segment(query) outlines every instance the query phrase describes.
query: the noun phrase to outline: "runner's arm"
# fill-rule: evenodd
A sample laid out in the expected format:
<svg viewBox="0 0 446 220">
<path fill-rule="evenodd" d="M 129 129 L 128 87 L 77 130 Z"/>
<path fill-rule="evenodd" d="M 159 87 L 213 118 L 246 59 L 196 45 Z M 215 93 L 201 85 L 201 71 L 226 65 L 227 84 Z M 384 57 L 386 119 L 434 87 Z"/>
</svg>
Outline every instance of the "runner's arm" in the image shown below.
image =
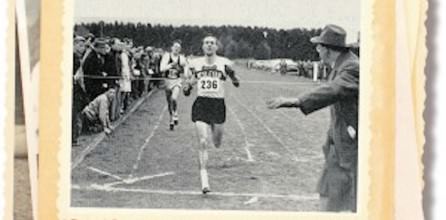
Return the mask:
<svg viewBox="0 0 446 220">
<path fill-rule="evenodd" d="M 170 69 L 171 67 L 172 69 L 172 65 L 168 63 L 169 61 L 169 54 L 167 53 L 163 55 L 161 59 L 160 66 L 160 71 L 163 72 L 164 72 Z"/>
<path fill-rule="evenodd" d="M 191 86 L 195 85 L 196 83 L 196 81 L 194 75 L 195 69 L 192 63 L 187 63 L 185 67 L 184 75 L 185 79 L 185 83 L 190 85 Z"/>
<path fill-rule="evenodd" d="M 194 84 L 196 84 L 196 80 L 194 80 L 194 71 L 193 67 L 188 64 L 187 66 L 186 64 L 185 73 L 184 72 L 185 81 L 184 79 L 185 84 L 183 88 L 183 93 L 185 96 L 189 96 L 193 87 Z"/>
<path fill-rule="evenodd" d="M 237 78 L 236 74 L 231 65 L 225 65 L 225 71 L 227 75 L 231 78 L 232 82 L 235 87 L 239 87 L 240 86 L 240 82 L 238 76 Z"/>
</svg>

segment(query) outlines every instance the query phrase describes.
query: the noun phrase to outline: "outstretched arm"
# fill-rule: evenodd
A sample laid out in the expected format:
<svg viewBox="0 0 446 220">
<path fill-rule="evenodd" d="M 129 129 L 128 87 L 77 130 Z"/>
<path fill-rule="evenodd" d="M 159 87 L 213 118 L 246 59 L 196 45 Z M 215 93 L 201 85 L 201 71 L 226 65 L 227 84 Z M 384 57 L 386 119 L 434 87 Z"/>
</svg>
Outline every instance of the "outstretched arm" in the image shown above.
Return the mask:
<svg viewBox="0 0 446 220">
<path fill-rule="evenodd" d="M 267 107 L 271 109 L 284 108 L 299 108 L 301 103 L 301 101 L 297 98 L 291 98 L 281 97 L 277 97 L 277 98 L 267 101 Z"/>
</svg>

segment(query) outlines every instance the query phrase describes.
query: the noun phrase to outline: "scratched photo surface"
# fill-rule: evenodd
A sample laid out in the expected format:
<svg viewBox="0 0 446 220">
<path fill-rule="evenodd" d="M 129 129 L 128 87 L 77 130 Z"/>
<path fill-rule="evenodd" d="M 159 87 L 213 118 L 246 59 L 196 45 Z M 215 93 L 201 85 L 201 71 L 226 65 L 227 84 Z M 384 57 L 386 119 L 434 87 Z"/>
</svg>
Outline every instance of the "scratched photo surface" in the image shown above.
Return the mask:
<svg viewBox="0 0 446 220">
<path fill-rule="evenodd" d="M 357 180 L 346 173 L 339 155 L 345 153 L 345 148 L 337 147 L 338 142 L 355 142 L 357 154 L 358 75 L 353 86 L 342 84 L 335 88 L 346 87 L 349 94 L 356 89 L 356 100 L 332 88 L 340 82 L 336 70 L 341 59 L 326 63 L 321 61 L 320 54 L 329 49 L 311 41 L 312 37 L 327 35 L 326 25 L 335 24 L 345 31 L 344 48 L 348 48 L 345 56 L 359 57 L 360 1 L 354 0 L 337 1 L 323 0 L 266 1 L 246 0 L 213 1 L 99 0 L 74 0 L 72 117 L 71 148 L 71 207 L 97 208 L 232 210 L 292 211 L 297 212 L 356 210 L 346 208 L 342 202 L 327 205 L 320 193 L 348 197 L 350 192 L 329 190 L 320 180 L 335 175 L 331 180 L 355 188 Z M 226 109 L 222 141 L 219 147 L 212 136 L 223 125 L 209 126 L 200 131 L 192 120 L 193 106 L 198 96 L 196 91 L 224 89 L 224 106 L 218 109 Z M 189 81 L 187 72 L 194 73 L 201 57 L 208 53 L 202 41 L 210 34 L 215 37 L 218 48 L 217 53 L 234 72 L 240 85 L 236 87 L 229 71 L 222 71 L 226 79 L 219 78 L 218 85 L 208 85 L 198 78 L 188 97 L 183 92 Z M 268 102 L 277 97 L 302 97 L 325 86 L 329 88 L 318 94 L 327 99 L 321 106 L 310 106 L 307 115 L 297 108 L 268 109 Z M 170 66 L 177 66 L 181 82 L 172 87 L 163 59 L 167 55 Z M 212 102 L 203 103 L 198 114 L 217 119 L 218 113 L 207 115 Z M 206 181 L 203 174 L 203 140 L 207 148 Z M 356 123 L 339 125 L 340 121 L 344 122 L 356 114 Z M 356 101 L 356 112 L 349 112 L 353 108 L 344 107 Z M 168 55 L 179 47 L 181 56 Z M 337 174 L 325 172 L 327 167 L 338 170 Z M 357 163 L 358 157 L 350 155 L 350 159 Z M 340 163 L 339 167 L 325 161 Z M 207 138 L 200 138 L 203 133 L 208 134 Z M 203 185 L 210 190 L 204 193 Z M 341 137 L 331 135 L 343 133 Z M 330 40 L 340 43 L 339 39 Z"/>
</svg>

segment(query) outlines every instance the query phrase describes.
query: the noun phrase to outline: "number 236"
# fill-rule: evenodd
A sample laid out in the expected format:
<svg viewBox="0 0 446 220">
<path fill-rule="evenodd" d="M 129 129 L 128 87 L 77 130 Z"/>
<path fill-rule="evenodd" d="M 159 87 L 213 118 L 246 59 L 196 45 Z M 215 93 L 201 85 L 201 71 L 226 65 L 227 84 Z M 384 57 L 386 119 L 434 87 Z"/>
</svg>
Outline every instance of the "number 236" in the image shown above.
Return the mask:
<svg viewBox="0 0 446 220">
<path fill-rule="evenodd" d="M 217 89 L 218 87 L 218 81 L 216 80 L 202 80 L 201 83 L 201 88 L 204 89 Z"/>
</svg>

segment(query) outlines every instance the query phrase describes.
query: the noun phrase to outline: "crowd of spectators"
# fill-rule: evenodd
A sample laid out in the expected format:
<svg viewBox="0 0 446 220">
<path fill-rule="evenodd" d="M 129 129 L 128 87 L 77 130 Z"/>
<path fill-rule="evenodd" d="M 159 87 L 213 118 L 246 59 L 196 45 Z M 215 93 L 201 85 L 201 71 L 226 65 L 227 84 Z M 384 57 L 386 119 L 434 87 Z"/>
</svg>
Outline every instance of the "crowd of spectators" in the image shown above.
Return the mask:
<svg viewBox="0 0 446 220">
<path fill-rule="evenodd" d="M 135 101 L 154 88 L 154 87 L 159 86 L 161 81 L 156 79 L 161 77 L 159 66 L 162 54 L 164 53 L 162 49 L 148 46 L 135 46 L 132 39 L 127 38 L 123 39 L 106 37 L 104 38 L 97 38 L 90 34 L 86 36 L 74 36 L 73 49 L 73 73 L 72 126 L 72 142 L 73 146 L 78 145 L 78 139 L 81 134 L 87 132 L 98 132 L 102 131 L 109 135 L 112 131 L 111 122 L 119 119 L 128 109 L 131 103 Z"/>
</svg>

